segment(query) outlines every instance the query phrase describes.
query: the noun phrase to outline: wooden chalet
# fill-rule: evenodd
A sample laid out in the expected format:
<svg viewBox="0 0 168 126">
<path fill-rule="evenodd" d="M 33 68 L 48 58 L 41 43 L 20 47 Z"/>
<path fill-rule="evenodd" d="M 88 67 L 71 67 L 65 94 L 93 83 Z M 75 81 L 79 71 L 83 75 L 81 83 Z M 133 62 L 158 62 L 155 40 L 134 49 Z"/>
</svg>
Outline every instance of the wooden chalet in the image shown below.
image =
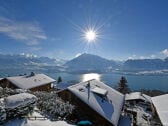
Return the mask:
<svg viewBox="0 0 168 126">
<path fill-rule="evenodd" d="M 84 119 L 90 120 L 94 124 L 97 126 L 117 126 L 120 116 L 124 101 L 124 97 L 122 94 L 103 83 L 99 81 L 95 80 L 89 80 L 91 81 L 81 82 L 81 83 L 70 86 L 63 90 L 58 93 L 59 96 L 63 99 L 67 101 L 69 101 L 76 106 L 75 111 L 76 109 L 75 114 L 76 112 L 78 116 L 78 120 L 86 120 Z"/>
<path fill-rule="evenodd" d="M 9 77 L 5 78 L 0 81 L 0 86 L 4 88 L 6 87 L 14 89 L 21 89 L 35 91 L 47 91 L 51 89 L 51 84 L 57 80 L 55 80 L 53 79 L 44 74 L 38 74 L 30 73 L 32 74 L 28 76 L 28 75 L 21 76 Z"/>
</svg>

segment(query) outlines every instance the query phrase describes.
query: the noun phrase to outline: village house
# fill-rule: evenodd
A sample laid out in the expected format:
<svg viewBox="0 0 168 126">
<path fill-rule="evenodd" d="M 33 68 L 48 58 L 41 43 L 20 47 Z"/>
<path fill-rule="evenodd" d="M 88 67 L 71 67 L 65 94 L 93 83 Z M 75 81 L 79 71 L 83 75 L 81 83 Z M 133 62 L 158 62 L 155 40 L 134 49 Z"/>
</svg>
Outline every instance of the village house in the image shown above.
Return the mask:
<svg viewBox="0 0 168 126">
<path fill-rule="evenodd" d="M 83 82 L 70 86 L 63 90 L 58 93 L 58 95 L 62 97 L 62 99 L 69 101 L 76 106 L 76 111 L 78 114 L 78 118 L 79 120 L 83 120 L 87 119 L 94 123 L 97 126 L 117 126 L 118 124 L 122 109 L 124 102 L 124 95 L 113 89 L 102 82 L 95 80 L 91 80 L 89 81 Z"/>
<path fill-rule="evenodd" d="M 156 115 L 154 116 L 158 118 L 158 122 L 162 124 L 164 126 L 168 126 L 168 94 L 164 94 L 166 95 L 163 95 L 152 97 L 153 109 L 152 108 L 153 112 L 153 114 Z"/>
<path fill-rule="evenodd" d="M 0 86 L 4 88 L 6 87 L 14 89 L 21 89 L 35 91 L 47 91 L 51 89 L 51 87 L 52 83 L 56 81 L 56 80 L 53 79 L 44 74 L 36 74 L 32 72 L 30 75 L 19 76 L 11 77 L 7 77 L 1 80 L 0 82 Z"/>
<path fill-rule="evenodd" d="M 137 104 L 147 106 L 151 106 L 151 97 L 147 95 L 142 93 L 143 92 L 132 92 L 130 93 L 125 95 L 125 100 L 127 104 L 134 105 L 139 105 Z"/>
<path fill-rule="evenodd" d="M 143 92 L 130 92 L 132 93 L 125 94 L 125 101 L 124 112 L 128 114 L 131 118 L 132 119 L 132 123 L 135 125 L 146 125 L 146 126 L 150 125 L 150 119 L 152 118 L 151 109 L 151 97 L 147 95 L 142 93 Z"/>
</svg>

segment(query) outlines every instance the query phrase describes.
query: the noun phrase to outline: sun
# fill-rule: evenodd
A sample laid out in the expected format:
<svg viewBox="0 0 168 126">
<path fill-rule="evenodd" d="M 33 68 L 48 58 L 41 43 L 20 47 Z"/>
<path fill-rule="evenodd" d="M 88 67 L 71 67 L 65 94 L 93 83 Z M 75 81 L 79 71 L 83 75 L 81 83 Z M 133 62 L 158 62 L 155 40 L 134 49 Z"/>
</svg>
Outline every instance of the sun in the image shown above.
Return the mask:
<svg viewBox="0 0 168 126">
<path fill-rule="evenodd" d="M 94 42 L 96 40 L 97 36 L 97 35 L 96 31 L 92 30 L 87 30 L 85 33 L 85 39 L 89 42 Z"/>
</svg>

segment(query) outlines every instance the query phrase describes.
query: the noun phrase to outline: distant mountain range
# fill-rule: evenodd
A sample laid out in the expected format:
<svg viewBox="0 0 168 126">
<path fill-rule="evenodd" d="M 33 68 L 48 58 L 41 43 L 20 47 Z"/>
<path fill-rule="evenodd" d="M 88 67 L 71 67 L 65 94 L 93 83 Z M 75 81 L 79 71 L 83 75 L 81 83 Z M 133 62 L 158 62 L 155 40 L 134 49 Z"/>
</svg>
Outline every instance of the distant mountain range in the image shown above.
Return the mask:
<svg viewBox="0 0 168 126">
<path fill-rule="evenodd" d="M 128 60 L 124 62 L 118 62 L 113 60 L 109 60 L 96 55 L 88 54 L 84 53 L 86 54 L 83 54 L 78 57 L 71 60 L 67 62 L 66 63 L 65 65 L 67 69 L 67 71 L 74 72 L 78 72 L 76 73 L 83 72 L 102 72 L 100 73 L 109 72 L 134 72 L 149 71 L 164 70 L 168 69 L 168 58 L 164 59 L 136 59 Z"/>
<path fill-rule="evenodd" d="M 17 73 L 21 73 L 33 71 L 36 72 L 60 72 L 81 73 L 95 72 L 99 73 L 116 72 L 136 72 L 147 73 L 146 71 L 156 71 L 161 70 L 163 71 L 168 70 L 168 58 L 164 59 L 136 59 L 128 60 L 124 62 L 120 62 L 113 60 L 109 60 L 96 55 L 88 54 L 85 53 L 73 59 L 68 61 L 60 59 L 56 59 L 47 57 L 41 57 L 22 55 L 6 55 L 0 54 L 0 74 L 6 74 L 4 75 Z"/>
<path fill-rule="evenodd" d="M 17 73 L 22 74 L 27 73 L 32 71 L 37 72 L 55 72 L 64 71 L 63 65 L 66 61 L 58 59 L 56 59 L 45 57 L 39 57 L 23 55 L 6 55 L 0 54 L 0 75 L 8 76 L 9 75 L 15 75 Z"/>
<path fill-rule="evenodd" d="M 6 55 L 0 54 L 0 65 L 15 65 L 13 66 L 18 65 L 35 65 L 39 64 L 38 65 L 46 66 L 50 65 L 49 66 L 51 65 L 56 66 L 54 65 L 60 66 L 58 65 L 63 65 L 66 61 L 61 59 L 57 59 L 46 57 L 39 57 L 31 55 L 30 56 L 24 55 Z"/>
<path fill-rule="evenodd" d="M 129 71 L 144 71 L 149 70 L 147 71 L 154 70 L 159 70 L 168 69 L 168 58 L 167 58 L 163 60 L 161 59 L 140 59 L 132 60 L 128 60 L 125 62 L 124 63 L 122 69 L 122 70 L 126 71 L 124 70 Z"/>
<path fill-rule="evenodd" d="M 108 60 L 99 56 L 90 54 L 88 54 L 85 53 L 81 55 L 76 58 L 73 59 L 67 62 L 66 63 L 65 65 L 67 69 L 67 71 L 74 72 L 99 72 L 97 73 L 102 72 L 107 72 L 115 69 L 119 67 L 119 65 L 116 61 L 112 60 Z"/>
</svg>

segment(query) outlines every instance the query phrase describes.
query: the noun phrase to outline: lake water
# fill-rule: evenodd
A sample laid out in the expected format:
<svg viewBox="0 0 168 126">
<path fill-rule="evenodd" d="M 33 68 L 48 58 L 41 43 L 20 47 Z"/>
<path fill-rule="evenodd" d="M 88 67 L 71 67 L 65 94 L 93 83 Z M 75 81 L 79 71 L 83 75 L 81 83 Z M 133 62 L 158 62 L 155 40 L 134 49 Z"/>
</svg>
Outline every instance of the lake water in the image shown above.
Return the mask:
<svg viewBox="0 0 168 126">
<path fill-rule="evenodd" d="M 168 76 L 151 75 L 124 75 L 126 78 L 129 86 L 132 90 L 147 89 L 156 89 L 164 91 L 168 91 Z M 91 79 L 96 79 L 101 81 L 112 87 L 114 87 L 119 81 L 122 75 L 120 74 L 99 74 L 95 73 L 87 74 L 77 74 L 59 73 L 49 73 L 48 75 L 56 79 L 57 79 L 58 76 L 61 76 L 63 81 L 63 82 L 72 81 L 79 81 L 77 82 L 85 81 Z"/>
</svg>

